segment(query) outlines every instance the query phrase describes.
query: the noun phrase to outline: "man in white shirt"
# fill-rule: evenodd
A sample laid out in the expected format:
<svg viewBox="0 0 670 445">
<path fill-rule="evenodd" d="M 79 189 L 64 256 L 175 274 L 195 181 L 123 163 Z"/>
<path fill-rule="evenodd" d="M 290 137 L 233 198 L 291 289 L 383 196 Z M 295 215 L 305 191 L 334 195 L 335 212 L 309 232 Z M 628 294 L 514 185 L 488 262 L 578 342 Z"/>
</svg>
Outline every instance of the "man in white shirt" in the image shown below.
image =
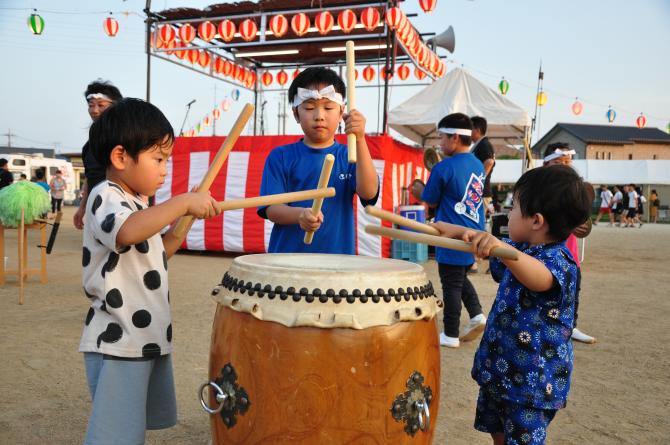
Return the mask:
<svg viewBox="0 0 670 445">
<path fill-rule="evenodd" d="M 616 223 L 616 215 L 620 215 L 620 226 L 623 219 L 622 213 L 623 207 L 622 209 L 623 194 L 617 185 L 613 186 L 614 195 L 611 201 L 612 205 L 612 209 L 614 216 L 613 222 Z"/>
<path fill-rule="evenodd" d="M 637 218 L 638 196 L 637 192 L 635 190 L 635 184 L 630 184 L 627 186 L 628 190 L 628 205 L 627 222 L 625 227 L 634 227 L 634 223 L 636 220 L 639 221 Z"/>
<path fill-rule="evenodd" d="M 613 219 L 612 208 L 613 194 L 609 190 L 605 184 L 600 186 L 600 195 L 601 201 L 598 213 L 596 219 L 594 223 L 597 225 L 601 218 L 604 213 L 607 212 L 609 219 L 609 225 L 613 227 L 614 217 Z"/>
</svg>

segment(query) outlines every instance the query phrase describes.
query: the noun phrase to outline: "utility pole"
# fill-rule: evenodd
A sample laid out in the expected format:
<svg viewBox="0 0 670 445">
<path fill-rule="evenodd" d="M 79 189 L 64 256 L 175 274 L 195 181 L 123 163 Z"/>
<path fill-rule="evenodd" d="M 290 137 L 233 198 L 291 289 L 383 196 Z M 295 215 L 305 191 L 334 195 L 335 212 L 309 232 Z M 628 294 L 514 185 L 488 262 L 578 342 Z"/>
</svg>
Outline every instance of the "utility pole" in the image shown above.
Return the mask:
<svg viewBox="0 0 670 445">
<path fill-rule="evenodd" d="M 7 137 L 7 147 L 11 148 L 12 146 L 11 141 L 11 137 L 16 135 L 11 132 L 11 129 L 8 129 L 8 132 L 2 135 Z"/>
<path fill-rule="evenodd" d="M 284 135 L 286 134 L 286 128 L 287 112 L 286 108 L 287 98 L 287 92 L 283 90 L 280 94 L 281 106 L 282 110 L 279 116 L 281 119 L 281 124 L 282 122 L 281 129 L 281 134 Z M 278 127 L 278 133 L 279 131 L 279 125 Z"/>
</svg>

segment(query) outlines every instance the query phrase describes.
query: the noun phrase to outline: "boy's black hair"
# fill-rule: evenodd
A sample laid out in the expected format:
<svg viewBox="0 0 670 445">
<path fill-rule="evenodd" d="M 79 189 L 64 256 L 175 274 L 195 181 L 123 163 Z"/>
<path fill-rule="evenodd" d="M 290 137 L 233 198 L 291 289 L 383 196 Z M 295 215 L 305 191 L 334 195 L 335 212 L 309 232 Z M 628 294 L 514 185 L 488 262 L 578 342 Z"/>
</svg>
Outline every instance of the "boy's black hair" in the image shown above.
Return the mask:
<svg viewBox="0 0 670 445">
<path fill-rule="evenodd" d="M 462 113 L 453 113 L 444 117 L 440 120 L 438 124 L 438 128 L 450 128 L 465 129 L 472 130 L 473 126 L 472 120 L 466 115 Z M 471 136 L 457 135 L 460 139 L 462 144 L 468 146 L 472 143 Z"/>
<path fill-rule="evenodd" d="M 575 228 L 587 221 L 591 210 L 591 200 L 587 191 L 587 185 L 573 168 L 563 165 L 553 165 L 540 167 L 527 171 L 516 183 L 513 190 L 515 200 L 518 204 L 523 217 L 530 217 L 537 213 L 542 214 L 549 227 L 548 233 L 557 241 L 564 241 Z"/>
<path fill-rule="evenodd" d="M 101 79 L 97 79 L 89 84 L 88 85 L 84 93 L 85 98 L 90 94 L 100 93 L 105 95 L 110 98 L 113 102 L 117 102 L 123 98 L 123 97 L 119 89 L 110 82 Z"/>
<path fill-rule="evenodd" d="M 8 160 L 5 158 L 0 158 L 0 167 L 3 167 L 8 164 Z"/>
<path fill-rule="evenodd" d="M 298 88 L 312 89 L 320 85 L 333 85 L 335 91 L 341 94 L 343 98 L 346 98 L 346 88 L 344 83 L 340 76 L 334 71 L 328 68 L 320 67 L 311 67 L 300 72 L 296 78 L 292 82 L 288 91 L 288 101 L 292 104 L 297 93 Z"/>
<path fill-rule="evenodd" d="M 564 142 L 554 142 L 556 143 L 549 144 L 545 150 L 544 153 L 543 157 L 545 157 L 549 155 L 554 153 L 557 149 L 565 150 L 569 150 L 570 149 L 570 145 L 568 143 Z"/>
<path fill-rule="evenodd" d="M 483 117 L 479 116 L 475 116 L 471 118 L 473 129 L 478 129 L 482 135 L 482 136 L 486 134 L 487 130 L 487 120 Z"/>
<path fill-rule="evenodd" d="M 141 152 L 147 150 L 156 145 L 163 147 L 174 142 L 174 131 L 170 123 L 157 107 L 140 99 L 130 98 L 125 98 L 107 109 L 101 114 L 100 118 L 91 125 L 89 132 L 89 140 L 90 148 L 96 159 L 107 168 L 111 163 L 110 155 L 114 147 L 118 145 L 122 146 L 131 157 L 136 160 Z"/>
</svg>

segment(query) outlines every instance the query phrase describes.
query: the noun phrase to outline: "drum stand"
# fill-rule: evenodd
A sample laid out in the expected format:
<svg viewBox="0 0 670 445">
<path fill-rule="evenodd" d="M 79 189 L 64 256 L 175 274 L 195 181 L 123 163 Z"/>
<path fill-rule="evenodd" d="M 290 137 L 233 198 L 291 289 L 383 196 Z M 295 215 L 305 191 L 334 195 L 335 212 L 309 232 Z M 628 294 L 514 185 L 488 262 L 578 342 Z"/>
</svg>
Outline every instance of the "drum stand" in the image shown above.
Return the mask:
<svg viewBox="0 0 670 445">
<path fill-rule="evenodd" d="M 36 275 L 40 275 L 40 283 L 44 284 L 48 281 L 46 262 L 46 247 L 47 242 L 46 231 L 47 222 L 41 221 L 28 225 L 24 224 L 24 212 L 22 208 L 21 215 L 21 222 L 17 229 L 18 235 L 17 239 L 18 249 L 18 269 L 14 270 L 5 270 L 4 251 L 5 253 L 5 226 L 0 225 L 0 285 L 4 285 L 6 276 L 9 275 L 14 275 L 18 276 L 19 293 L 18 305 L 22 305 L 24 301 L 24 285 L 25 281 L 29 276 Z M 27 253 L 27 239 L 28 229 L 32 229 L 39 230 L 41 239 L 40 252 L 40 268 L 28 268 Z"/>
</svg>

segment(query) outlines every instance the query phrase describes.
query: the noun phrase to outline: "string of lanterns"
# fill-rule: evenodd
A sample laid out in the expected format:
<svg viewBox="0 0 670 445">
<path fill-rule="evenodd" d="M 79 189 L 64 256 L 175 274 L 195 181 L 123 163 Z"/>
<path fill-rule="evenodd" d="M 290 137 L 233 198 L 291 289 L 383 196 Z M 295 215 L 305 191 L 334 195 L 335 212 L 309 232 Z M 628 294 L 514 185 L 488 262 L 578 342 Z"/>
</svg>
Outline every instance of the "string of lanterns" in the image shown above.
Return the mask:
<svg viewBox="0 0 670 445">
<path fill-rule="evenodd" d="M 238 101 L 240 96 L 240 91 L 237 89 L 233 89 L 230 94 L 230 98 L 227 97 L 208 114 L 203 117 L 195 126 L 184 133 L 184 137 L 194 137 L 196 136 L 222 117 L 222 114 L 230 110 L 233 101 Z"/>
</svg>

